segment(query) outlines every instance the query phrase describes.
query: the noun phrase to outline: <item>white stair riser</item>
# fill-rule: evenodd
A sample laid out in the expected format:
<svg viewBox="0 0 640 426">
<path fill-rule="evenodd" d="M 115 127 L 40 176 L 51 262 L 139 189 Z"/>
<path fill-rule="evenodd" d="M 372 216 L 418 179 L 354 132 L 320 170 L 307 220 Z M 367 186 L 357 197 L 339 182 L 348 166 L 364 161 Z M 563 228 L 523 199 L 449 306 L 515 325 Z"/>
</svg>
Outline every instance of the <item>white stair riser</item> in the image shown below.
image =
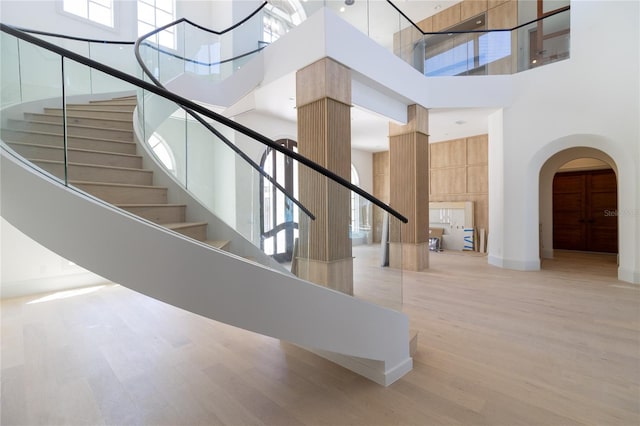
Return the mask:
<svg viewBox="0 0 640 426">
<path fill-rule="evenodd" d="M 80 136 L 129 142 L 133 142 L 133 132 L 125 130 L 84 127 L 78 127 L 69 123 L 67 126 L 67 134 L 70 136 Z M 24 121 L 20 120 L 9 120 L 8 127 L 9 129 L 40 132 L 47 132 L 62 135 L 64 130 L 62 124 Z"/>
<path fill-rule="evenodd" d="M 123 99 L 115 99 L 111 100 L 108 100 L 90 101 L 89 105 L 115 105 L 117 106 L 134 108 L 137 104 L 137 100 Z"/>
<path fill-rule="evenodd" d="M 116 167 L 133 168 L 142 168 L 142 158 L 138 156 L 122 155 L 111 153 L 81 151 L 69 149 L 67 153 L 69 162 L 76 163 L 100 165 Z M 64 161 L 64 153 L 62 148 L 54 147 L 37 146 L 16 144 L 10 144 L 14 150 L 26 158 L 33 159 L 59 161 Z"/>
<path fill-rule="evenodd" d="M 118 129 L 122 130 L 133 131 L 133 125 L 131 121 L 108 119 L 73 117 L 67 117 L 67 123 L 77 125 L 96 127 L 107 129 Z M 24 116 L 26 121 L 35 121 L 62 124 L 62 116 L 58 115 L 47 114 L 25 113 Z"/>
<path fill-rule="evenodd" d="M 78 110 L 74 110 L 70 109 L 66 111 L 66 117 L 70 117 L 95 118 L 101 119 L 102 118 L 124 120 L 132 120 L 132 112 L 122 111 L 112 111 Z M 45 113 L 49 114 L 62 116 L 62 109 L 58 108 L 45 108 Z"/>
<path fill-rule="evenodd" d="M 135 206 L 123 207 L 123 209 L 151 221 L 159 224 L 166 223 L 185 222 L 185 214 L 186 206 L 181 206 L 167 205 L 165 206 Z"/>
<path fill-rule="evenodd" d="M 196 225 L 182 228 L 178 229 L 174 229 L 174 231 L 194 239 L 201 241 L 207 240 L 207 225 L 205 224 L 203 225 Z"/>
<path fill-rule="evenodd" d="M 129 142 L 123 142 L 81 138 L 71 136 L 67 139 L 69 148 L 74 148 L 130 154 L 136 154 L 136 144 Z M 38 134 L 21 131 L 15 131 L 6 129 L 2 131 L 2 139 L 7 143 L 14 142 L 19 142 L 60 147 L 64 145 L 62 136 L 50 134 Z"/>
<path fill-rule="evenodd" d="M 90 183 L 76 183 L 75 186 L 111 204 L 132 204 L 136 203 L 147 204 L 158 204 L 167 203 L 167 188 L 152 187 L 148 188 L 140 187 L 126 187 L 102 185 L 94 185 Z"/>
<path fill-rule="evenodd" d="M 72 180 L 107 183 L 119 183 L 137 185 L 152 185 L 152 172 L 148 171 L 138 170 L 116 169 L 99 167 L 88 165 L 76 165 L 70 164 L 67 169 L 68 176 L 68 180 Z M 38 161 L 32 161 L 37 165 L 43 169 L 59 177 L 64 177 L 64 164 L 58 162 L 54 163 Z"/>
<path fill-rule="evenodd" d="M 67 110 L 79 111 L 104 111 L 127 112 L 131 112 L 135 109 L 135 105 L 112 105 L 95 103 L 93 104 L 67 104 L 66 107 Z"/>
</svg>

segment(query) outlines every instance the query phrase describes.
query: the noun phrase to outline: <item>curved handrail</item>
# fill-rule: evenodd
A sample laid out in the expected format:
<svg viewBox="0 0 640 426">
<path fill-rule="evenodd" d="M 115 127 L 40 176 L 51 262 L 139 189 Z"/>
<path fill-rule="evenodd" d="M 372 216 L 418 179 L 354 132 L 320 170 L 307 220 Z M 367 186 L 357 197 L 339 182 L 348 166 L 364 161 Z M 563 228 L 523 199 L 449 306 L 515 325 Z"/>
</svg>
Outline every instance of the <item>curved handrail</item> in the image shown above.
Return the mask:
<svg viewBox="0 0 640 426">
<path fill-rule="evenodd" d="M 338 175 L 297 153 L 280 145 L 261 134 L 230 119 L 219 114 L 210 111 L 208 117 L 245 135 L 291 158 L 338 183 L 366 199 L 398 219 L 403 223 L 407 223 L 408 219 L 398 212 L 380 200 Z M 173 24 L 168 24 L 139 38 L 137 41 L 134 49 L 136 57 L 143 71 L 148 77 L 152 81 L 159 87 L 164 88 L 162 84 L 153 74 L 145 64 L 139 49 L 144 39 L 161 31 Z M 215 134 L 226 144 L 249 162 L 255 164 L 234 144 L 217 131 L 208 123 L 197 114 L 195 114 L 186 107 L 182 105 L 185 110 L 194 118 Z M 211 30 L 209 32 L 219 34 L 227 32 L 231 29 L 236 28 L 252 16 L 266 4 L 266 1 L 261 7 L 239 23 L 219 33 Z"/>
<path fill-rule="evenodd" d="M 457 34 L 478 33 L 501 32 L 510 32 L 519 29 L 547 18 L 566 11 L 570 9 L 570 6 L 565 6 L 551 12 L 547 13 L 542 16 L 511 28 L 477 30 L 451 31 L 427 32 L 424 31 L 390 0 L 386 1 L 405 19 L 418 31 L 423 35 L 442 35 Z"/>
<path fill-rule="evenodd" d="M 141 44 L 166 55 L 187 62 L 197 65 L 204 66 L 212 66 L 219 65 L 243 58 L 258 52 L 264 49 L 266 45 L 231 58 L 226 59 L 216 62 L 208 63 L 202 62 L 192 59 L 186 58 L 177 54 L 153 45 L 146 42 L 142 42 Z M 257 43 L 261 43 L 260 41 Z"/>
<path fill-rule="evenodd" d="M 54 33 L 43 31 L 30 29 L 19 27 L 14 26 L 13 28 L 26 33 L 35 34 L 46 36 L 59 38 L 98 44 L 114 44 L 135 45 L 135 41 L 121 41 L 107 40 L 91 39 L 87 38 Z"/>
<path fill-rule="evenodd" d="M 231 148 L 272 184 L 279 190 L 297 206 L 312 220 L 316 219 L 315 215 L 311 212 L 294 197 L 280 184 L 248 157 L 244 153 L 232 144 Z M 135 42 L 126 42 L 101 40 L 78 37 L 52 33 L 36 30 L 27 29 L 18 27 L 12 27 L 19 31 L 52 37 L 99 44 L 116 44 L 135 45 Z M 199 120 L 202 124 L 219 137 L 224 139 L 225 138 L 214 129 L 210 128 L 209 124 Z M 240 56 L 220 62 L 224 62 L 236 59 L 243 56 Z"/>
<path fill-rule="evenodd" d="M 8 25 L 0 23 L 0 31 L 4 32 L 84 65 L 90 67 L 160 96 L 177 104 L 184 108 L 202 115 L 231 128 L 271 148 L 284 154 L 354 192 L 381 208 L 404 223 L 408 223 L 408 219 L 392 208 L 342 177 L 299 154 L 282 146 L 269 138 L 230 119 L 212 111 L 194 102 L 169 91 L 164 88 L 88 58 L 21 31 Z"/>
</svg>

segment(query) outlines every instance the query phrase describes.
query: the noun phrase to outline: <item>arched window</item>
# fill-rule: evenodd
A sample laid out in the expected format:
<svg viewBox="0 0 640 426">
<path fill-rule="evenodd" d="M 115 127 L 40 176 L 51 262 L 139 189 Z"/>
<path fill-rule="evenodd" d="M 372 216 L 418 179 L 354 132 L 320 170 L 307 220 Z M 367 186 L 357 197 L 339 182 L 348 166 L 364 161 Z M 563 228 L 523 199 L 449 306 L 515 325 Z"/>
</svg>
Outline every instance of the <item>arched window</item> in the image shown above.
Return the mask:
<svg viewBox="0 0 640 426">
<path fill-rule="evenodd" d="M 265 6 L 263 16 L 263 41 L 269 43 L 273 42 L 306 19 L 306 14 L 303 7 L 298 0 L 273 0 Z"/>
<path fill-rule="evenodd" d="M 292 260 L 294 242 L 298 235 L 299 214 L 292 201 L 281 191 L 266 178 L 262 177 L 260 181 L 261 199 L 260 220 L 261 232 L 261 247 L 265 253 L 272 256 L 279 262 L 287 262 Z M 298 188 L 297 163 L 280 152 L 268 148 L 263 155 L 260 164 L 264 171 L 270 176 L 291 195 L 297 199 Z M 290 150 L 297 151 L 297 143 L 289 138 L 276 141 Z"/>
<path fill-rule="evenodd" d="M 165 168 L 173 174 L 176 175 L 176 162 L 175 158 L 171 149 L 165 140 L 156 133 L 154 133 L 149 137 L 148 144 L 156 157 Z"/>
</svg>

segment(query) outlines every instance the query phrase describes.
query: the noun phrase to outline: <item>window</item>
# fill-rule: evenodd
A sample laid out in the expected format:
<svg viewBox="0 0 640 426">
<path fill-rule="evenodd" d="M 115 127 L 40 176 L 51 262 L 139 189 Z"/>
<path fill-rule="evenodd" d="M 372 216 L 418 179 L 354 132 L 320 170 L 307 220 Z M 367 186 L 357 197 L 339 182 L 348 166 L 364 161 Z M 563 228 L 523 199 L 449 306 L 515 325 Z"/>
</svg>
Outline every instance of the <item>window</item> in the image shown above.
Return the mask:
<svg viewBox="0 0 640 426">
<path fill-rule="evenodd" d="M 292 260 L 294 244 L 294 240 L 298 237 L 299 217 L 298 209 L 289 198 L 266 178 L 262 177 L 260 181 L 261 195 L 261 240 L 262 250 L 279 262 L 288 262 Z M 290 158 L 279 152 L 269 148 L 265 151 L 260 164 L 261 168 L 293 197 L 297 197 L 298 188 L 297 163 Z M 290 150 L 297 151 L 297 143 L 289 138 L 276 141 Z"/>
<path fill-rule="evenodd" d="M 360 228 L 360 205 L 359 207 L 360 196 L 356 193 L 352 191 L 351 194 L 351 213 L 350 217 L 351 227 L 351 234 L 358 232 Z M 359 177 L 357 172 L 353 164 L 351 164 L 351 183 L 356 186 L 359 186 Z"/>
<path fill-rule="evenodd" d="M 113 12 L 114 4 L 113 0 L 63 0 L 63 10 L 66 12 L 100 24 L 106 26 L 113 28 L 114 26 L 114 14 Z"/>
<path fill-rule="evenodd" d="M 156 157 L 165 167 L 168 171 L 175 175 L 176 173 L 176 162 L 173 153 L 171 149 L 165 140 L 156 133 L 154 133 L 149 137 L 148 143 Z"/>
<path fill-rule="evenodd" d="M 138 36 L 141 36 L 172 22 L 175 20 L 175 5 L 174 0 L 138 0 L 138 6 L 137 10 L 138 20 Z M 176 43 L 175 28 L 171 27 L 155 35 L 155 43 L 171 49 L 175 49 Z"/>
<path fill-rule="evenodd" d="M 306 19 L 306 14 L 299 1 L 273 0 L 265 6 L 263 14 L 263 41 L 269 43 L 273 42 Z"/>
</svg>

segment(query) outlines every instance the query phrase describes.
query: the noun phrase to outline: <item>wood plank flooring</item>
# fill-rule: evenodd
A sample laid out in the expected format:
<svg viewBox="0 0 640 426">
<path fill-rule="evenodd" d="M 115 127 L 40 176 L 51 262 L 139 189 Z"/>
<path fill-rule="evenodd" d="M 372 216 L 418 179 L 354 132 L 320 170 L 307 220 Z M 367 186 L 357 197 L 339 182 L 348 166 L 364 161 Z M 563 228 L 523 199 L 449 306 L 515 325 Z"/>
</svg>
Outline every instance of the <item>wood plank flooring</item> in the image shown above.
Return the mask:
<svg viewBox="0 0 640 426">
<path fill-rule="evenodd" d="M 410 316 L 412 327 L 420 332 L 413 371 L 387 389 L 292 345 L 231 327 L 185 312 L 113 284 L 72 293 L 2 300 L 1 425 L 219 425 L 626 425 L 640 425 L 640 287 L 617 281 L 615 257 L 561 252 L 554 261 L 545 261 L 541 272 L 516 272 L 487 266 L 485 257 L 472 254 L 445 252 L 430 254 L 430 271 L 404 274 L 404 311 Z M 367 277 L 374 295 L 390 271 L 377 268 L 377 249 L 355 247 L 355 270 L 359 277 Z M 359 279 L 359 292 L 367 295 L 366 279 Z"/>
</svg>

